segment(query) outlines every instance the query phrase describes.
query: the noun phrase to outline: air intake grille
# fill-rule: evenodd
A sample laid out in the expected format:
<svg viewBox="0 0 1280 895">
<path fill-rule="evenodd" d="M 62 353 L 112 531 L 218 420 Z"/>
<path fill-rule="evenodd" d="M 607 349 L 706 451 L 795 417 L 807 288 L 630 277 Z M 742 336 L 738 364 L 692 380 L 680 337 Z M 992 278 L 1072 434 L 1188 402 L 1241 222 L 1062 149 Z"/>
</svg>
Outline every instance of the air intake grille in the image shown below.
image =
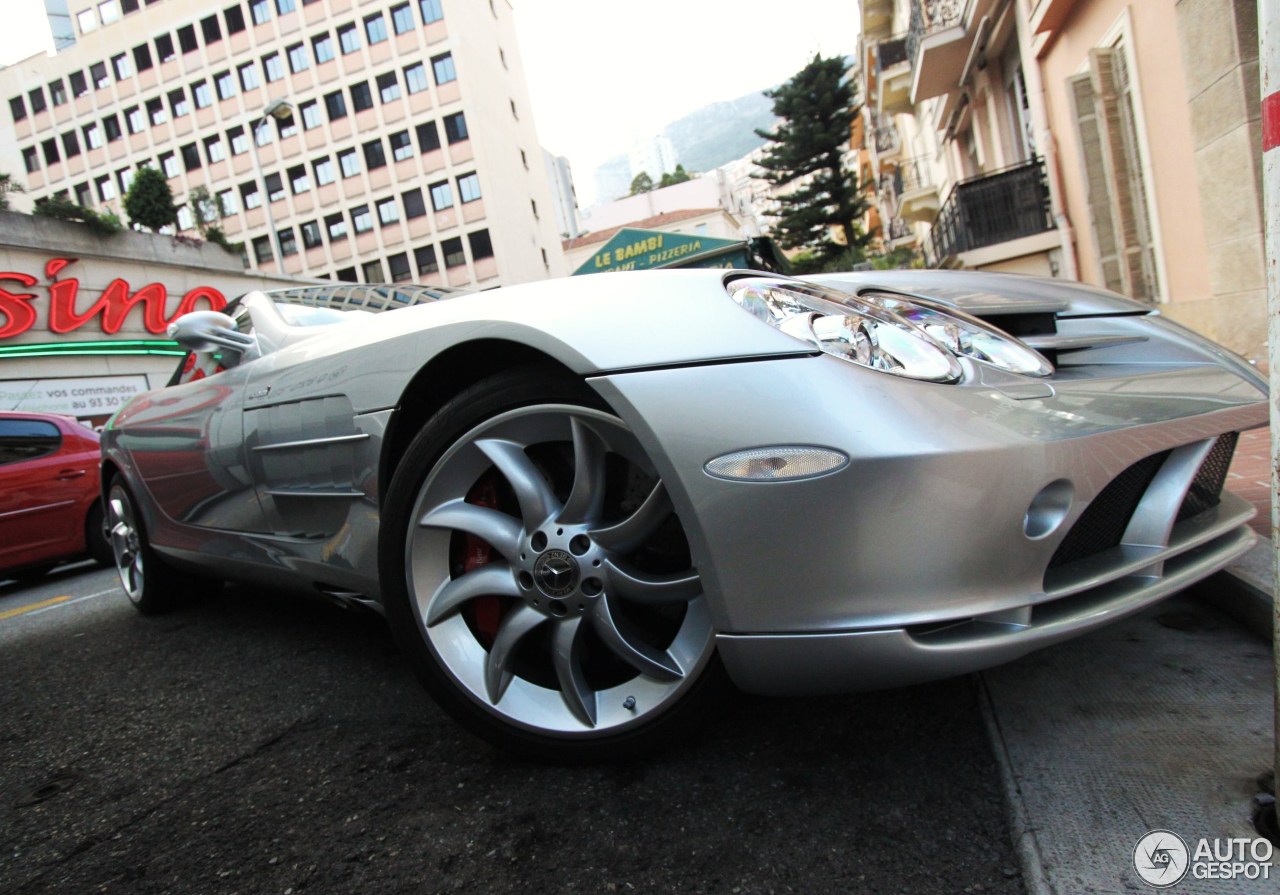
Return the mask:
<svg viewBox="0 0 1280 895">
<path fill-rule="evenodd" d="M 1176 518 L 1178 522 L 1192 517 L 1216 506 L 1220 502 L 1221 492 L 1224 485 L 1238 439 L 1238 433 L 1226 433 L 1218 438 L 1198 471 L 1180 508 Z"/>
<path fill-rule="evenodd" d="M 1048 565 L 1050 569 L 1085 558 L 1118 545 L 1139 502 L 1170 452 L 1165 451 L 1139 461 L 1128 468 L 1102 490 L 1087 507 L 1058 548 Z"/>
</svg>

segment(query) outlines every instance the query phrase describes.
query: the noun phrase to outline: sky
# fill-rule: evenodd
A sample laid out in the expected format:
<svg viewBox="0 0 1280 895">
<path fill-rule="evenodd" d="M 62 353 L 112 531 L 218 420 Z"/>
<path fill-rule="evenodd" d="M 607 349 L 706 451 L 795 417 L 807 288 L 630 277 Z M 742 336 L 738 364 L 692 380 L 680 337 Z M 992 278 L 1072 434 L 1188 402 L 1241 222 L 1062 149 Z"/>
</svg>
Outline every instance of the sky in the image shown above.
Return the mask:
<svg viewBox="0 0 1280 895">
<path fill-rule="evenodd" d="M 624 152 L 635 138 L 655 135 L 668 123 L 714 101 L 729 100 L 782 82 L 802 68 L 815 53 L 854 55 L 858 36 L 858 0 L 645 0 L 636 3 L 613 0 L 512 0 L 526 79 L 541 145 L 554 154 L 569 157 L 582 204 L 594 197 L 594 168 L 610 157 Z M 0 30 L 0 65 L 51 48 L 42 0 L 0 0 L 6 8 L 4 28 Z"/>
</svg>

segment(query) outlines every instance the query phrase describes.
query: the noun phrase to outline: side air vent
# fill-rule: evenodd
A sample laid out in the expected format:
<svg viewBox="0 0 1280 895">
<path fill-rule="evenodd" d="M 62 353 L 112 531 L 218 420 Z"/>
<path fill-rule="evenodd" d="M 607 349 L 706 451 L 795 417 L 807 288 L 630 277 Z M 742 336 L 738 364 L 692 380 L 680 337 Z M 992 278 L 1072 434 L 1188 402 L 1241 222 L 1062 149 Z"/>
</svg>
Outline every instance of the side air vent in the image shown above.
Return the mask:
<svg viewBox="0 0 1280 895">
<path fill-rule="evenodd" d="M 1098 494 L 1073 526 L 1054 554 L 1049 564 L 1050 569 L 1083 559 L 1118 545 L 1139 502 L 1171 451 L 1165 451 L 1141 460 L 1127 468 Z"/>
<path fill-rule="evenodd" d="M 1219 505 L 1222 491 L 1238 440 L 1238 433 L 1225 433 L 1219 437 L 1201 465 L 1179 510 L 1176 519 L 1178 523 Z"/>
</svg>

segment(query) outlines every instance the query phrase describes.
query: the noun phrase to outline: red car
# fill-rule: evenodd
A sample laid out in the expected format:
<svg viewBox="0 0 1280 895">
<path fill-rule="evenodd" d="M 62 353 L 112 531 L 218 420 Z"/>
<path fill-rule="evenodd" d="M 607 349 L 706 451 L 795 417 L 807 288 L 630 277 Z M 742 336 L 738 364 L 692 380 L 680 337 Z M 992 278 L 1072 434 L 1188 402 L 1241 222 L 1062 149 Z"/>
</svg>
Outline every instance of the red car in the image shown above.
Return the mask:
<svg viewBox="0 0 1280 895">
<path fill-rule="evenodd" d="M 99 435 L 74 419 L 54 414 L 0 411 L 0 577 L 27 576 L 40 573 L 59 562 L 88 554 L 103 564 L 112 563 L 112 553 L 103 528 L 99 465 Z"/>
</svg>

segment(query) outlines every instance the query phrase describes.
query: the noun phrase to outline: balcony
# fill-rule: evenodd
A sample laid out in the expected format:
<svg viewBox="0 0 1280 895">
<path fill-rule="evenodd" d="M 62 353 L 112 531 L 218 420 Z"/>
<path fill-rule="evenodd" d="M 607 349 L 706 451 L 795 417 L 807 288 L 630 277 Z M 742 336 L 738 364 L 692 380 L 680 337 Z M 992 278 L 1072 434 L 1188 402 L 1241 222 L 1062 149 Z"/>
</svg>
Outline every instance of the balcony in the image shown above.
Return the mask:
<svg viewBox="0 0 1280 895">
<path fill-rule="evenodd" d="M 899 131 L 895 125 L 890 124 L 877 127 L 874 132 L 874 143 L 878 161 L 883 162 L 898 156 L 901 149 L 901 141 Z"/>
<path fill-rule="evenodd" d="M 974 60 L 975 53 L 989 37 L 993 25 L 991 14 L 995 12 L 996 0 L 911 0 L 910 22 L 907 37 L 907 54 L 911 64 L 913 80 L 910 89 L 910 103 L 915 104 L 951 91 L 964 81 Z"/>
<path fill-rule="evenodd" d="M 882 233 L 882 241 L 886 247 L 892 248 L 912 243 L 915 239 L 915 231 L 909 223 L 897 217 L 893 217 L 884 221 Z"/>
<path fill-rule="evenodd" d="M 1043 161 L 1037 158 L 1032 161 L 957 183 L 937 216 L 924 247 L 926 263 L 932 267 L 947 266 L 963 253 L 1052 231 L 1055 227 L 1050 210 L 1049 193 Z"/>
<path fill-rule="evenodd" d="M 880 114 L 906 112 L 911 112 L 911 74 L 906 34 L 880 41 L 876 46 L 876 66 L 878 90 L 878 110 Z"/>
<path fill-rule="evenodd" d="M 939 197 L 938 190 L 932 179 L 930 161 L 925 157 L 917 157 L 903 161 L 898 165 L 894 174 L 893 191 L 897 198 L 897 216 L 906 220 L 926 222 L 932 221 L 939 211 Z"/>
</svg>

